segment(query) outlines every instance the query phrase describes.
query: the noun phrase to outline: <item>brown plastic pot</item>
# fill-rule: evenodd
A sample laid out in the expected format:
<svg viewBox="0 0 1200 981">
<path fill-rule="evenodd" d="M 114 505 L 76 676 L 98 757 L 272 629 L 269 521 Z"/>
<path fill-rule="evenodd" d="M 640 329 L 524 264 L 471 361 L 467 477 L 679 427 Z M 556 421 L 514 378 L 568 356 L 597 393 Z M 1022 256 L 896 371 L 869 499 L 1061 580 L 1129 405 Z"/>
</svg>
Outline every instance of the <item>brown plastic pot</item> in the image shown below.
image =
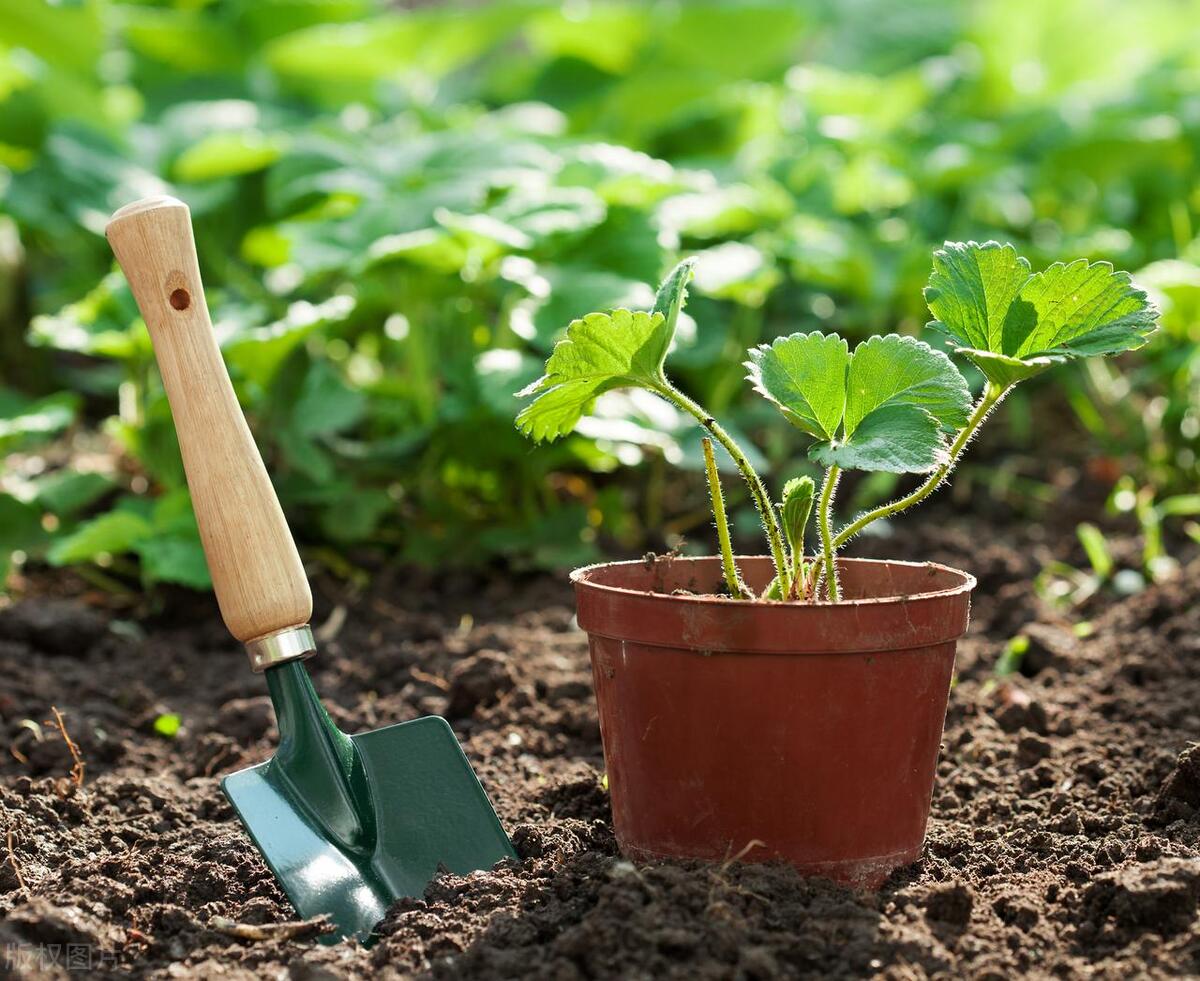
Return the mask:
<svg viewBox="0 0 1200 981">
<path fill-rule="evenodd" d="M 588 635 L 616 833 L 622 851 L 634 858 L 683 857 L 713 860 L 787 861 L 803 872 L 874 889 L 895 869 L 919 858 L 925 833 L 956 648 L 967 627 L 973 576 L 939 564 L 860 560 L 840 560 L 842 603 L 750 603 L 713 596 L 721 587 L 720 559 L 709 557 L 609 563 L 574 571 L 579 623 Z M 748 584 L 761 591 L 773 574 L 768 558 L 740 558 L 738 563 Z"/>
</svg>

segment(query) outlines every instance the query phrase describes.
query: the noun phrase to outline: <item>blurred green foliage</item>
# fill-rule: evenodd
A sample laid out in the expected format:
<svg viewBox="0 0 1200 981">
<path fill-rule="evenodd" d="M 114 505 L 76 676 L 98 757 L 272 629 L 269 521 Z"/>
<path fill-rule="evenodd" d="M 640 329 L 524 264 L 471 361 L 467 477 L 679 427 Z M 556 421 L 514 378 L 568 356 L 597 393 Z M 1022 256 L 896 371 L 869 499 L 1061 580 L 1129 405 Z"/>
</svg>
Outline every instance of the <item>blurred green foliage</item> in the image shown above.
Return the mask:
<svg viewBox="0 0 1200 981">
<path fill-rule="evenodd" d="M 673 360 L 681 384 L 756 440 L 768 466 L 801 458 L 764 412 L 744 402 L 740 351 L 791 330 L 920 331 L 930 248 L 948 238 L 1011 240 L 1038 265 L 1082 254 L 1133 270 L 1162 306 L 1167 337 L 1112 371 L 1102 363 L 1054 377 L 1067 391 L 1022 414 L 1072 411 L 1111 470 L 1162 496 L 1193 490 L 1200 472 L 1200 60 L 1198 0 L 921 2 L 753 0 L 503 2 L 406 10 L 369 0 L 0 1 L 0 449 L 8 460 L 0 489 L 0 577 L 13 553 L 64 563 L 109 562 L 148 581 L 205 582 L 176 445 L 146 332 L 101 233 L 111 210 L 146 193 L 170 192 L 190 203 L 214 322 L 237 389 L 300 539 L 333 554 L 369 543 L 402 558 L 463 564 L 498 556 L 533 566 L 570 565 L 593 555 L 597 527 L 628 546 L 679 506 L 662 480 L 662 460 L 701 469 L 696 433 L 657 405 L 617 394 L 554 450 L 532 452 L 512 427 L 514 401 L 571 318 L 607 305 L 649 306 L 650 287 L 683 252 L 699 255 L 693 302 Z M 638 494 L 606 473 L 639 460 L 647 467 Z"/>
</svg>

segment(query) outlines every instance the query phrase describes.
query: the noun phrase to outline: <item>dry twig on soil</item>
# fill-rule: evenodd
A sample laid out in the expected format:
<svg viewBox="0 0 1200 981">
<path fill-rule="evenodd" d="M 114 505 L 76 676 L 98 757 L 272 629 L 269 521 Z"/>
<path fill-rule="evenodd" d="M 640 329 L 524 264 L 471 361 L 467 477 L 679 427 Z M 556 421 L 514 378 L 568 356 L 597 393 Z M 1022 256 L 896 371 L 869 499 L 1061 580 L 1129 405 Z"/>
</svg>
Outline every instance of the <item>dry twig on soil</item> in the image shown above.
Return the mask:
<svg viewBox="0 0 1200 981">
<path fill-rule="evenodd" d="M 67 731 L 63 717 L 57 707 L 52 705 L 51 709 L 54 716 L 53 723 L 61 734 L 73 759 L 73 764 L 70 775 L 73 784 L 76 789 L 80 789 L 83 784 L 85 769 L 85 764 L 80 753 L 79 748 Z M 51 720 L 47 720 L 46 725 L 51 724 Z"/>
<path fill-rule="evenodd" d="M 440 677 L 430 674 L 414 666 L 409 669 L 410 676 L 415 680 L 430 685 L 443 691 L 448 691 L 450 687 L 450 683 L 446 680 Z"/>
<path fill-rule="evenodd" d="M 7 855 L 7 860 L 13 871 L 18 885 L 27 900 L 31 898 L 32 894 L 24 880 L 14 850 L 12 828 L 7 831 L 6 839 Z"/>
<path fill-rule="evenodd" d="M 308 920 L 263 924 L 239 924 L 225 917 L 215 916 L 209 922 L 209 927 L 228 936 L 243 940 L 258 941 L 290 940 L 329 933 L 333 928 L 327 916 L 322 915 Z"/>
</svg>

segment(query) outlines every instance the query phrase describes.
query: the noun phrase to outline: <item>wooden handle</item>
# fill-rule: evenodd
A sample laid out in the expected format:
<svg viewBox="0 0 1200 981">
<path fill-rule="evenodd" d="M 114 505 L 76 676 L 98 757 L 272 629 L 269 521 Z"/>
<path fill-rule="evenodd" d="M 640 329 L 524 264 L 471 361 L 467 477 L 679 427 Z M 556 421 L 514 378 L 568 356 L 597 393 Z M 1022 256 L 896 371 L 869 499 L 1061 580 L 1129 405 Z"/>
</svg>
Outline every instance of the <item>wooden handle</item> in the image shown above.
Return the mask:
<svg viewBox="0 0 1200 981">
<path fill-rule="evenodd" d="M 205 554 L 224 621 L 233 636 L 244 642 L 307 623 L 311 615 L 311 594 L 300 559 L 266 470 L 241 411 L 215 339 L 202 288 L 188 206 L 172 197 L 153 197 L 118 209 L 106 227 L 106 236 L 126 276 L 150 334 L 174 420 Z"/>
</svg>

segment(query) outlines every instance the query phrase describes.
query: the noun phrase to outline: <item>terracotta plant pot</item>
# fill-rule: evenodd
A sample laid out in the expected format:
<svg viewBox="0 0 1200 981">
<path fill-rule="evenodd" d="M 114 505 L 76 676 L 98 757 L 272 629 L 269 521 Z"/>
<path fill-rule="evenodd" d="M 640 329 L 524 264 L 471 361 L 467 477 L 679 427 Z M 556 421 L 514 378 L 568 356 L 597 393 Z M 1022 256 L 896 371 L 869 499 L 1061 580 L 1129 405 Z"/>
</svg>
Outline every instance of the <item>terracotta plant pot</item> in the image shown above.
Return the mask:
<svg viewBox="0 0 1200 981">
<path fill-rule="evenodd" d="M 858 886 L 877 888 L 892 870 L 918 859 L 924 839 L 957 642 L 967 628 L 973 576 L 942 565 L 862 560 L 841 560 L 842 603 L 749 603 L 714 596 L 722 584 L 719 558 L 673 558 L 596 565 L 574 571 L 579 623 L 588 635 L 616 833 L 623 852 L 635 858 L 686 857 L 713 860 L 788 861 L 803 872 Z M 746 583 L 761 591 L 773 574 L 767 558 L 738 559 Z"/>
</svg>

